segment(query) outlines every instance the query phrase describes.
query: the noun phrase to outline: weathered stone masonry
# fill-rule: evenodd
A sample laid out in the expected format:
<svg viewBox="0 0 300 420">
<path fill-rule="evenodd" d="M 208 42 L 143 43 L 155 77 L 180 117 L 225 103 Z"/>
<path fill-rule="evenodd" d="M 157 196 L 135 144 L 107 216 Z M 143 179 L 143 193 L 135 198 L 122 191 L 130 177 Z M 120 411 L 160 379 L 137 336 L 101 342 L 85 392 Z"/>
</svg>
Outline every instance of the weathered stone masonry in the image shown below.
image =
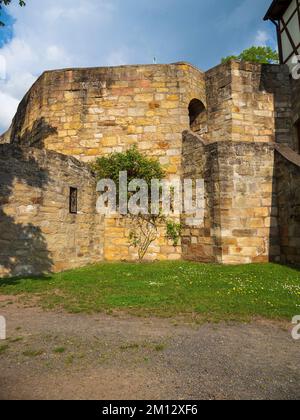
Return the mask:
<svg viewBox="0 0 300 420">
<path fill-rule="evenodd" d="M 36 147 L 41 147 L 75 157 L 83 161 L 90 161 L 101 155 L 106 155 L 115 151 L 121 151 L 133 144 L 138 144 L 140 149 L 149 155 L 157 157 L 166 168 L 170 174 L 177 174 L 181 159 L 182 131 L 189 127 L 188 105 L 193 98 L 198 98 L 205 103 L 206 97 L 204 74 L 185 64 L 165 66 L 136 66 L 71 70 L 47 72 L 42 75 L 22 101 L 12 127 L 10 141 L 22 144 L 29 142 Z"/>
<path fill-rule="evenodd" d="M 185 178 L 203 178 L 205 182 L 205 220 L 202 226 L 187 226 L 183 217 L 184 227 L 180 245 L 175 247 L 162 236 L 149 249 L 148 260 L 171 260 L 183 258 L 196 261 L 224 263 L 244 263 L 274 261 L 299 262 L 298 246 L 299 234 L 298 178 L 299 162 L 294 157 L 299 148 L 295 122 L 299 116 L 299 83 L 291 83 L 288 70 L 285 66 L 252 64 L 233 61 L 213 68 L 205 73 L 186 63 L 178 63 L 169 65 L 125 66 L 109 68 L 71 69 L 46 72 L 41 76 L 22 100 L 9 131 L 1 137 L 0 162 L 1 197 L 0 206 L 0 275 L 62 270 L 104 260 L 136 260 L 136 250 L 130 247 L 128 221 L 117 216 L 103 219 L 95 211 L 95 180 L 85 163 L 112 152 L 123 151 L 136 144 L 141 152 L 160 161 L 170 178 L 180 175 Z M 78 214 L 69 214 L 69 196 L 71 187 L 78 189 Z"/>
<path fill-rule="evenodd" d="M 96 199 L 95 195 L 96 181 L 88 168 L 83 164 L 70 157 L 60 155 L 54 152 L 32 148 L 20 148 L 14 145 L 0 145 L 0 245 L 0 275 L 14 275 L 46 272 L 51 270 L 60 271 L 82 266 L 101 260 L 103 256 L 104 223 L 100 216 L 95 213 Z M 77 215 L 69 213 L 69 187 L 78 188 L 78 199 L 79 211 Z"/>
<path fill-rule="evenodd" d="M 270 259 L 280 260 L 280 250 L 275 241 L 278 237 L 277 221 L 276 192 L 273 185 L 274 161 L 274 146 L 269 143 L 227 142 L 203 143 L 202 139 L 189 132 L 184 132 L 184 149 L 188 149 L 185 175 L 194 178 L 200 177 L 205 179 L 205 194 L 206 200 L 204 225 L 200 227 L 186 227 L 183 233 L 183 251 L 185 258 L 198 261 L 225 263 L 233 264 L 237 263 L 266 262 Z M 197 172 L 193 173 L 196 167 Z"/>
</svg>

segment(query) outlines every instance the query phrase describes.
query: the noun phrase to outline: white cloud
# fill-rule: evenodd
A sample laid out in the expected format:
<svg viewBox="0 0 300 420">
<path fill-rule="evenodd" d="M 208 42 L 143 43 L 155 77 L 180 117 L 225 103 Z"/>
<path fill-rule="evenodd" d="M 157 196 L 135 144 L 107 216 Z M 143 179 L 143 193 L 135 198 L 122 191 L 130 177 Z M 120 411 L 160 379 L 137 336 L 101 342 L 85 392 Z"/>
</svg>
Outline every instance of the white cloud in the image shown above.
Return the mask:
<svg viewBox="0 0 300 420">
<path fill-rule="evenodd" d="M 18 104 L 19 101 L 10 95 L 8 94 L 2 93 L 0 90 L 0 110 L 1 108 L 0 117 L 0 127 L 9 127 L 12 117 L 14 114 L 17 108 Z"/>
<path fill-rule="evenodd" d="M 81 66 L 110 65 L 124 64 L 128 62 L 131 51 L 126 47 L 122 48 L 122 42 L 119 42 L 118 48 L 109 49 L 106 35 L 108 26 L 113 24 L 113 20 L 117 10 L 110 0 L 61 0 L 58 5 L 51 0 L 30 0 L 25 8 L 20 8 L 16 6 L 11 6 L 10 11 L 16 19 L 14 27 L 14 36 L 11 42 L 3 46 L 0 50 L 0 55 L 5 63 L 7 76 L 5 81 L 1 81 L 0 88 L 0 133 L 8 128 L 16 110 L 18 104 L 26 92 L 43 71 L 50 69 Z"/>
<path fill-rule="evenodd" d="M 267 31 L 262 30 L 258 30 L 256 34 L 254 42 L 255 42 L 255 45 L 262 46 L 266 46 L 270 40 L 270 36 Z"/>
<path fill-rule="evenodd" d="M 124 47 L 121 49 L 117 49 L 108 54 L 108 55 L 105 61 L 104 65 L 111 66 L 125 65 L 129 63 L 128 58 L 130 55 L 130 51 L 128 48 Z"/>
<path fill-rule="evenodd" d="M 266 9 L 265 0 L 238 0 L 223 2 L 219 0 L 190 0 L 186 2 L 179 0 L 71 0 L 28 0 L 25 8 L 17 7 L 17 0 L 8 8 L 15 19 L 13 40 L 0 49 L 0 56 L 4 56 L 7 75 L 6 81 L 0 81 L 0 132 L 7 129 L 19 102 L 35 80 L 43 71 L 58 68 L 100 66 L 152 63 L 154 55 L 159 63 L 187 60 L 204 69 L 219 63 L 221 57 L 253 45 L 254 39 L 276 45 L 273 35 L 275 28 L 266 29 L 272 41 L 266 41 L 265 26 L 261 19 Z"/>
</svg>

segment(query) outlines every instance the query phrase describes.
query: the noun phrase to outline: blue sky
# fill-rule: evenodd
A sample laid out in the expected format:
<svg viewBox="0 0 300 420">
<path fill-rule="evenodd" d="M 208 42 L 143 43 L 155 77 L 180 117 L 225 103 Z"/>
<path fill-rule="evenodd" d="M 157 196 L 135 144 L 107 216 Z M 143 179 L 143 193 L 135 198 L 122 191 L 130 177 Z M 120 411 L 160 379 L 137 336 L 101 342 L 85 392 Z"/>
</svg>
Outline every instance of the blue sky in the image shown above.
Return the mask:
<svg viewBox="0 0 300 420">
<path fill-rule="evenodd" d="M 6 10 L 2 10 L 1 15 L 0 14 L 2 23 L 4 21 L 6 26 L 2 28 L 1 26 L 0 31 L 0 48 L 5 44 L 10 42 L 13 35 L 13 27 L 14 19 L 8 14 Z"/>
<path fill-rule="evenodd" d="M 5 29 L 0 29 L 0 55 L 5 58 L 7 72 L 5 80 L 0 81 L 0 131 L 7 128 L 19 101 L 39 74 L 46 69 L 80 66 L 100 66 L 126 64 L 152 63 L 155 56 L 158 63 L 167 63 L 179 61 L 188 61 L 205 70 L 218 64 L 223 56 L 239 53 L 243 49 L 254 44 L 275 46 L 275 32 L 271 24 L 261 20 L 272 0 L 77 0 L 42 0 L 27 0 L 27 6 L 21 9 L 16 6 L 8 7 L 10 16 L 3 16 L 9 24 Z"/>
</svg>

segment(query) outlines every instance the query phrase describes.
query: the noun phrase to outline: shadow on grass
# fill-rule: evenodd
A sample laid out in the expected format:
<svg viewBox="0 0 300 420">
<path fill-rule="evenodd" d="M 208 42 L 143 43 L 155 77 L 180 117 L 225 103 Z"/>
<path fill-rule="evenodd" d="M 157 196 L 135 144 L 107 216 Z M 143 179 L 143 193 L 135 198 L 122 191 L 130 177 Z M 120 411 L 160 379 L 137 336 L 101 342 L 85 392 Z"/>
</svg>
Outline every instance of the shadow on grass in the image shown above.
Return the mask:
<svg viewBox="0 0 300 420">
<path fill-rule="evenodd" d="M 15 286 L 20 284 L 24 281 L 28 280 L 35 281 L 48 281 L 53 280 L 53 277 L 50 275 L 42 275 L 38 276 L 30 276 L 12 277 L 8 277 L 0 278 L 0 289 L 1 291 L 1 287 L 11 286 Z"/>
<path fill-rule="evenodd" d="M 276 263 L 272 263 L 274 264 L 281 267 L 285 268 L 289 268 L 294 270 L 300 272 L 300 264 L 290 264 Z"/>
</svg>

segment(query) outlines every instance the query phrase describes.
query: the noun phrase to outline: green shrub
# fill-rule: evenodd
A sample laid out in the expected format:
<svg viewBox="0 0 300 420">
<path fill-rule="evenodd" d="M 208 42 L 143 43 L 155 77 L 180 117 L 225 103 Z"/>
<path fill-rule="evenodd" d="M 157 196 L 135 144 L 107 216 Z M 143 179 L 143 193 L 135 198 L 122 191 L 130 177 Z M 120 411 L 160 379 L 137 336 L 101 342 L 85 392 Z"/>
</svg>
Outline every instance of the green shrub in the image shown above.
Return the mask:
<svg viewBox="0 0 300 420">
<path fill-rule="evenodd" d="M 168 239 L 173 241 L 174 246 L 178 246 L 179 241 L 181 236 L 182 226 L 180 223 L 177 223 L 173 221 L 168 220 L 166 224 L 167 228 L 167 237 Z"/>
<path fill-rule="evenodd" d="M 119 183 L 120 172 L 127 172 L 127 187 L 132 180 L 142 180 L 146 182 L 148 186 L 148 193 L 150 193 L 151 181 L 154 180 L 162 181 L 165 176 L 165 172 L 159 162 L 143 155 L 139 152 L 136 146 L 134 146 L 123 153 L 114 153 L 107 157 L 98 158 L 92 166 L 93 171 L 95 172 L 99 180 L 108 179 L 113 180 L 117 188 L 117 204 L 119 200 L 120 187 Z M 128 215 L 131 219 L 131 227 L 129 239 L 130 243 L 133 247 L 137 248 L 139 260 L 142 261 L 146 254 L 150 246 L 157 238 L 159 233 L 158 229 L 160 224 L 164 223 L 165 219 L 161 214 L 155 215 L 151 214 L 151 194 L 149 194 L 148 206 L 149 214 L 140 213 L 136 215 Z M 133 194 L 134 193 L 128 193 L 128 201 Z"/>
</svg>

